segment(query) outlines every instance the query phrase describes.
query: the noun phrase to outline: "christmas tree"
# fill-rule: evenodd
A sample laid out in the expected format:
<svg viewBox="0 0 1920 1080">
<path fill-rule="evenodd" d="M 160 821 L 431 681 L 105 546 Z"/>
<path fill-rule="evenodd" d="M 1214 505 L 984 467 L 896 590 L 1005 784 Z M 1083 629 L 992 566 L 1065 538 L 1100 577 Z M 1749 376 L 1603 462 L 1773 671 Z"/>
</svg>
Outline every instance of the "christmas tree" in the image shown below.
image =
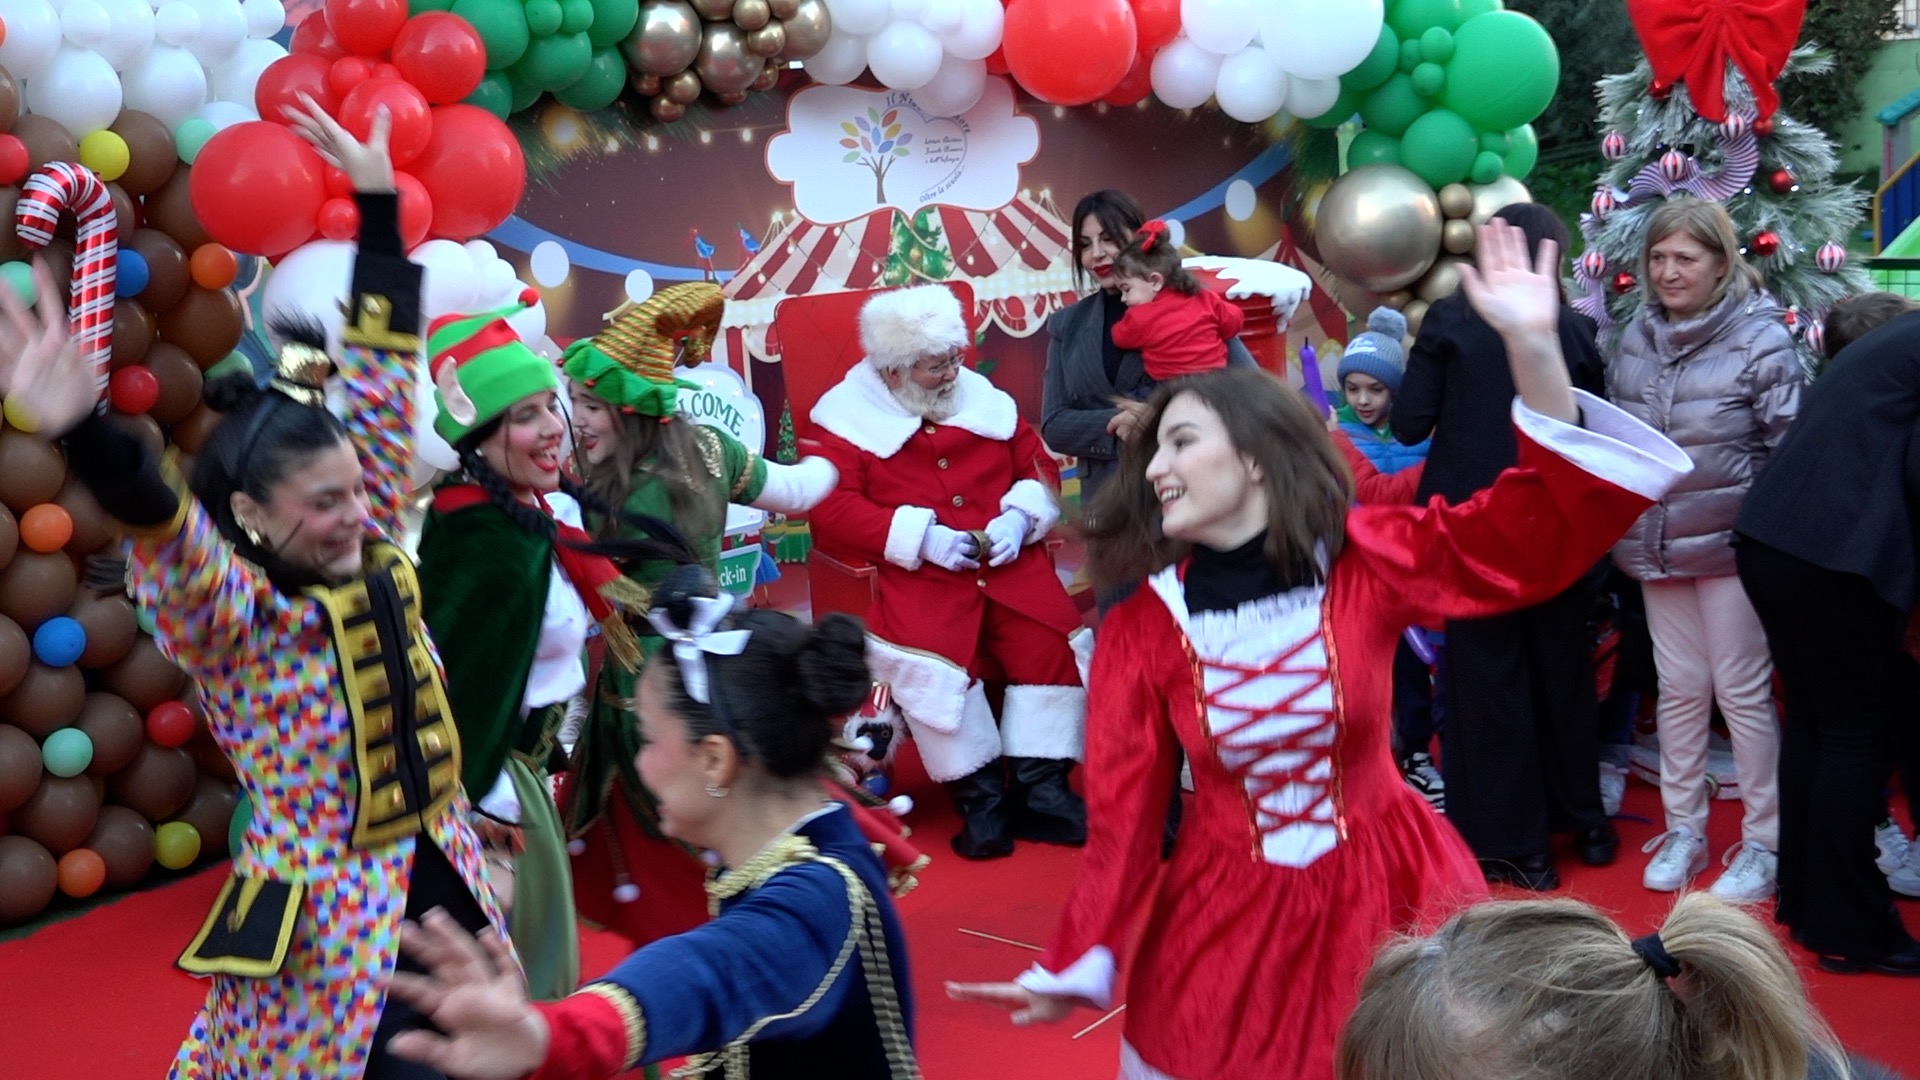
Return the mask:
<svg viewBox="0 0 1920 1080">
<path fill-rule="evenodd" d="M 1701 115 L 1686 85 L 1657 81 L 1652 63 L 1643 58 L 1632 72 L 1606 77 L 1597 84 L 1602 155 L 1610 162 L 1601 172 L 1591 211 L 1580 221 L 1586 249 L 1574 266 L 1574 306 L 1601 324 L 1603 345 L 1611 343 L 1647 300 L 1637 266 L 1649 217 L 1666 198 L 1687 194 L 1720 202 L 1731 216 L 1743 255 L 1761 272 L 1769 292 L 1784 308 L 1810 376 L 1822 361 L 1821 325 L 1828 307 L 1844 296 L 1870 288 L 1862 271 L 1848 264 L 1846 240 L 1861 227 L 1868 202 L 1864 192 L 1832 182 L 1837 160 L 1832 141 L 1821 131 L 1770 109 L 1772 93 L 1759 95 L 1737 69 L 1725 69 L 1724 120 L 1717 122 Z M 1803 46 L 1785 58 L 1785 73 L 1817 76 L 1831 67 L 1831 60 L 1816 49 Z"/>
<path fill-rule="evenodd" d="M 775 455 L 776 462 L 789 465 L 797 463 L 799 459 L 796 434 L 793 422 L 790 402 L 783 403 L 777 431 Z"/>
<path fill-rule="evenodd" d="M 953 274 L 954 263 L 935 210 L 929 206 L 910 217 L 895 213 L 890 247 L 882 279 L 885 286 L 895 286 L 944 281 Z"/>
</svg>

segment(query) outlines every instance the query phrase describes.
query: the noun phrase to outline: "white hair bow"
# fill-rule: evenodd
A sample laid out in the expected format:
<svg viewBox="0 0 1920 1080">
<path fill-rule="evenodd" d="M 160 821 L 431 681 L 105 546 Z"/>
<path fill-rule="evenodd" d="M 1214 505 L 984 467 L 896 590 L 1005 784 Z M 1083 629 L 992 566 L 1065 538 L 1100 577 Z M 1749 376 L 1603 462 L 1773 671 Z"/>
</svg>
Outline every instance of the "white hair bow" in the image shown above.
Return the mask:
<svg viewBox="0 0 1920 1080">
<path fill-rule="evenodd" d="M 671 645 L 688 695 L 702 704 L 711 704 L 709 676 L 705 657 L 709 655 L 724 656 L 739 655 L 747 645 L 752 632 L 745 630 L 717 631 L 715 629 L 733 608 L 735 597 L 723 591 L 718 597 L 692 597 L 692 615 L 688 627 L 677 626 L 665 608 L 657 608 L 647 614 L 648 621 Z"/>
</svg>

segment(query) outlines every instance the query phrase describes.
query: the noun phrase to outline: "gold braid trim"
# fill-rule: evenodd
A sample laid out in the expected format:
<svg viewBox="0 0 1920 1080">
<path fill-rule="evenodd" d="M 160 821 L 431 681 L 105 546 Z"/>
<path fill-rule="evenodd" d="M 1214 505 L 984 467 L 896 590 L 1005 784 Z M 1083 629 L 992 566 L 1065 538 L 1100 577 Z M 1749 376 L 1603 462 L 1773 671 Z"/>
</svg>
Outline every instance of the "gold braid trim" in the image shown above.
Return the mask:
<svg viewBox="0 0 1920 1080">
<path fill-rule="evenodd" d="M 647 1027 L 643 1012 L 634 997 L 621 987 L 608 983 L 591 983 L 579 989 L 576 993 L 598 997 L 609 1003 L 621 1017 L 626 1030 L 627 1050 L 622 1067 L 624 1071 L 637 1067 L 646 1050 Z"/>
<path fill-rule="evenodd" d="M 746 448 L 746 457 L 743 468 L 739 475 L 735 480 L 730 491 L 729 502 L 737 500 L 751 482 L 760 457 L 759 453 L 750 448 Z"/>
<path fill-rule="evenodd" d="M 178 446 L 169 446 L 162 456 L 159 467 L 163 479 L 177 497 L 178 503 L 173 517 L 167 523 L 141 526 L 121 526 L 123 533 L 131 538 L 152 543 L 163 543 L 179 535 L 185 526 L 191 497 L 178 466 L 180 451 Z"/>
<path fill-rule="evenodd" d="M 650 606 L 651 590 L 623 575 L 613 579 L 598 589 L 598 593 L 618 610 L 599 623 L 609 654 L 628 669 L 637 670 L 644 661 L 644 653 L 640 641 L 622 613 L 644 614 Z"/>
</svg>

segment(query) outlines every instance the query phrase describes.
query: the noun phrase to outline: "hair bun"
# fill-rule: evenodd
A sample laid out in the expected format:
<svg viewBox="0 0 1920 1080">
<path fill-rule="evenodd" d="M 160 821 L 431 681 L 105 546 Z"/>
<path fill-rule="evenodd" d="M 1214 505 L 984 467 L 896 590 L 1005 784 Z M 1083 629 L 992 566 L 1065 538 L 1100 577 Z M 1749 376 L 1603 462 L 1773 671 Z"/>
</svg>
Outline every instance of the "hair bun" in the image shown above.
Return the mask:
<svg viewBox="0 0 1920 1080">
<path fill-rule="evenodd" d="M 811 628 L 794 659 L 798 680 L 798 691 L 804 700 L 828 717 L 841 716 L 860 706 L 871 689 L 871 673 L 866 660 L 865 629 L 858 619 L 838 613 L 827 615 Z"/>
<path fill-rule="evenodd" d="M 719 593 L 718 581 L 705 567 L 697 564 L 688 564 L 674 568 L 653 591 L 652 606 L 655 610 L 663 610 L 676 626 L 684 628 L 692 623 L 695 599 L 717 597 Z"/>
</svg>

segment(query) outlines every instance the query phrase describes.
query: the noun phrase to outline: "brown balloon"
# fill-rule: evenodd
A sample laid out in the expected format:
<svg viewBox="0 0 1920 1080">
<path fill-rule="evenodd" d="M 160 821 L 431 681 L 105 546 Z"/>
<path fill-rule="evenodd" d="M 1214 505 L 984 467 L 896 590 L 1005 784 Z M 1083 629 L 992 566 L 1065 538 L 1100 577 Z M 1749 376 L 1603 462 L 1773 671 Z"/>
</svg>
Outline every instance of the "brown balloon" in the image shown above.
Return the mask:
<svg viewBox="0 0 1920 1080">
<path fill-rule="evenodd" d="M 182 300 L 159 316 L 159 328 L 162 339 L 178 346 L 202 366 L 209 366 L 226 357 L 237 346 L 244 331 L 244 320 L 241 302 L 236 293 L 229 289 L 209 290 L 196 285 L 189 288 Z"/>
<path fill-rule="evenodd" d="M 113 326 L 111 342 L 111 367 L 116 370 L 141 363 L 156 340 L 158 333 L 158 320 L 138 300 L 118 300 L 113 307 Z"/>
<path fill-rule="evenodd" d="M 31 251 L 21 239 L 13 228 L 0 229 L 0 261 L 11 261 L 27 259 Z M 11 222 L 15 220 L 15 213 L 21 189 L 17 186 L 0 186 L 0 221 Z"/>
<path fill-rule="evenodd" d="M 183 420 L 171 427 L 170 434 L 173 441 L 187 456 L 196 455 L 207 438 L 223 419 L 221 415 L 202 404 Z M 180 469 L 183 475 L 191 475 L 191 471 L 183 461 Z"/>
<path fill-rule="evenodd" d="M 135 810 L 110 804 L 101 807 L 94 829 L 83 845 L 99 854 L 106 865 L 105 885 L 122 889 L 143 879 L 152 867 L 155 855 L 155 839 L 152 823 Z"/>
<path fill-rule="evenodd" d="M 25 631 L 14 620 L 0 615 L 0 696 L 9 693 L 24 678 L 32 662 L 31 642 Z"/>
<path fill-rule="evenodd" d="M 21 97 L 18 83 L 5 68 L 0 68 L 0 131 L 11 132 L 21 113 Z"/>
<path fill-rule="evenodd" d="M 116 236 L 129 236 L 139 226 L 138 213 L 134 199 L 118 183 L 108 183 L 104 185 L 115 213 Z M 62 212 L 58 228 L 58 235 L 71 239 L 77 233 L 77 215 L 70 209 Z"/>
<path fill-rule="evenodd" d="M 86 632 L 86 647 L 76 664 L 83 669 L 95 669 L 110 666 L 125 657 L 138 637 L 138 625 L 134 604 L 122 594 L 96 595 L 83 591 L 68 613 Z"/>
<path fill-rule="evenodd" d="M 145 742 L 145 725 L 141 714 L 123 699 L 113 694 L 97 692 L 87 695 L 79 715 L 72 726 L 86 734 L 93 744 L 93 757 L 86 771 L 87 776 L 106 777 L 119 772 L 131 764 Z"/>
<path fill-rule="evenodd" d="M 73 524 L 73 531 L 65 549 L 69 554 L 85 556 L 94 552 L 112 541 L 109 519 L 86 484 L 70 476 L 53 501 L 66 510 Z"/>
<path fill-rule="evenodd" d="M 145 414 L 131 416 L 117 413 L 108 415 L 108 422 L 115 424 L 142 441 L 154 457 L 158 457 L 165 452 L 165 434 L 159 423 L 150 416 Z"/>
<path fill-rule="evenodd" d="M 39 914 L 53 899 L 57 886 L 57 864 L 52 855 L 38 843 L 21 836 L 0 836 L 0 924 L 13 924 L 25 921 Z"/>
<path fill-rule="evenodd" d="M 183 165 L 177 168 L 165 184 L 148 196 L 145 204 L 149 225 L 165 233 L 173 239 L 186 251 L 190 252 L 211 241 L 193 210 L 189 190 L 190 167 Z"/>
<path fill-rule="evenodd" d="M 131 195 L 144 196 L 161 188 L 179 167 L 178 151 L 173 135 L 164 122 L 148 113 L 135 110 L 123 110 L 109 129 L 120 135 L 127 145 L 129 153 L 129 165 L 117 182 Z"/>
<path fill-rule="evenodd" d="M 663 95 L 652 99 L 649 103 L 649 111 L 654 118 L 664 123 L 674 122 L 684 117 L 686 113 L 686 106 L 671 100 Z"/>
<path fill-rule="evenodd" d="M 189 742 L 185 748 L 193 759 L 200 773 L 226 782 L 237 782 L 237 773 L 231 762 L 215 743 L 210 740 L 202 741 L 198 737 L 193 741 Z"/>
<path fill-rule="evenodd" d="M 144 744 L 128 766 L 108 779 L 108 793 L 111 801 L 135 810 L 154 821 L 163 821 L 178 812 L 191 796 L 197 774 L 192 758 L 181 748 L 164 748 L 150 742 Z"/>
<path fill-rule="evenodd" d="M 155 228 L 143 228 L 135 231 L 126 243 L 126 247 L 140 254 L 148 267 L 149 276 L 146 288 L 136 297 L 151 311 L 164 311 L 178 303 L 192 283 L 189 257 L 186 251 L 168 235 Z"/>
<path fill-rule="evenodd" d="M 187 676 L 172 662 L 165 657 L 151 639 L 143 635 L 136 640 L 125 658 L 103 671 L 102 684 L 105 689 L 124 698 L 143 715 L 161 702 L 175 698 L 183 688 Z"/>
<path fill-rule="evenodd" d="M 44 771 L 39 745 L 34 738 L 18 728 L 0 723 L 0 814 L 10 812 L 27 800 L 37 788 Z"/>
<path fill-rule="evenodd" d="M 637 93 L 644 97 L 652 97 L 660 94 L 662 87 L 661 77 L 657 75 L 635 71 L 630 73 L 629 79 L 631 84 Z"/>
<path fill-rule="evenodd" d="M 183 821 L 192 826 L 201 838 L 201 856 L 228 854 L 228 839 L 231 822 L 238 805 L 238 789 L 234 784 L 203 775 L 197 778 L 191 795 L 186 804 L 174 816 L 174 820 Z"/>
<path fill-rule="evenodd" d="M 145 365 L 159 383 L 159 397 L 148 413 L 162 424 L 175 424 L 184 420 L 200 407 L 204 382 L 201 368 L 187 355 L 175 349 L 165 353 L 149 354 Z"/>
<path fill-rule="evenodd" d="M 9 429 L 0 432 L 0 502 L 17 516 L 36 506 L 53 499 L 64 482 L 66 472 L 64 460 L 51 443 L 32 435 Z"/>
<path fill-rule="evenodd" d="M 4 505 L 0 505 L 0 567 L 4 567 L 11 559 L 18 547 L 18 524 L 12 513 Z"/>
<path fill-rule="evenodd" d="M 86 681 L 79 669 L 71 666 L 56 668 L 35 661 L 12 691 L 0 699 L 0 716 L 37 739 L 43 740 L 59 729 L 70 725 L 79 714 L 86 699 Z"/>
<path fill-rule="evenodd" d="M 74 255 L 74 246 L 70 238 L 56 237 L 42 251 L 39 256 L 40 261 L 44 262 L 53 280 L 61 286 L 61 294 L 59 298 L 63 307 L 67 307 Z"/>
<path fill-rule="evenodd" d="M 29 799 L 9 815 L 10 828 L 20 835 L 38 842 L 56 856 L 80 846 L 95 827 L 101 803 L 94 785 L 84 777 L 63 778 L 47 774 Z"/>
<path fill-rule="evenodd" d="M 78 578 L 73 562 L 64 552 L 43 553 L 21 550 L 0 573 L 0 612 L 30 632 L 48 619 L 65 612 L 73 601 Z"/>
<path fill-rule="evenodd" d="M 45 116 L 30 114 L 18 116 L 11 133 L 25 144 L 29 157 L 29 172 L 36 170 L 48 163 L 57 161 L 74 162 L 78 160 L 78 143 L 62 124 Z"/>
</svg>

